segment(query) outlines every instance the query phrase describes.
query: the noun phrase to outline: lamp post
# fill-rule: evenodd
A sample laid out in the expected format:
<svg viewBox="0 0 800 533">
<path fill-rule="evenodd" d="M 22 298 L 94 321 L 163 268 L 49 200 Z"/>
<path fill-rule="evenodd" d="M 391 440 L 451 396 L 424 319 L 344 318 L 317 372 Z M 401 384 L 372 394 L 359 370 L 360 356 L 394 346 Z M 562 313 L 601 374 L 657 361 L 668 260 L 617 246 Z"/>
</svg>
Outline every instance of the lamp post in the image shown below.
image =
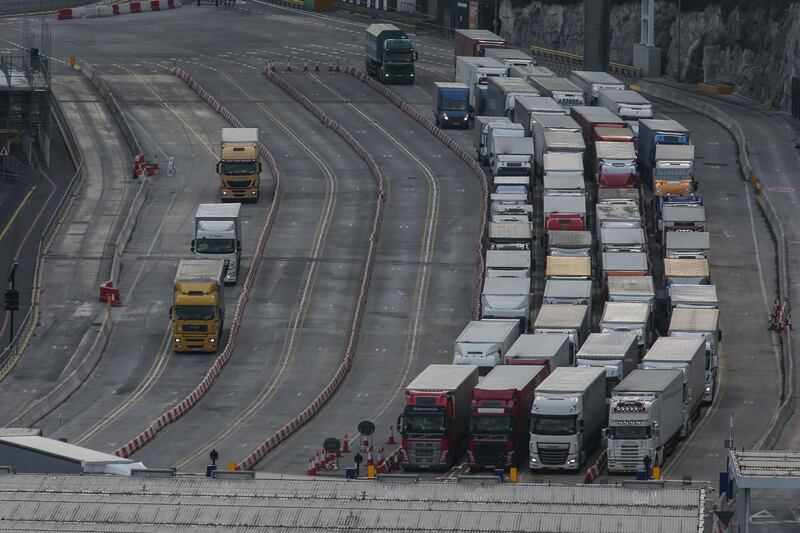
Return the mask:
<svg viewBox="0 0 800 533">
<path fill-rule="evenodd" d="M 678 82 L 682 82 L 682 74 L 681 35 L 681 16 L 682 0 L 678 0 L 677 23 L 677 40 L 678 46 L 677 57 L 678 55 L 677 63 L 678 71 L 677 76 Z"/>
</svg>

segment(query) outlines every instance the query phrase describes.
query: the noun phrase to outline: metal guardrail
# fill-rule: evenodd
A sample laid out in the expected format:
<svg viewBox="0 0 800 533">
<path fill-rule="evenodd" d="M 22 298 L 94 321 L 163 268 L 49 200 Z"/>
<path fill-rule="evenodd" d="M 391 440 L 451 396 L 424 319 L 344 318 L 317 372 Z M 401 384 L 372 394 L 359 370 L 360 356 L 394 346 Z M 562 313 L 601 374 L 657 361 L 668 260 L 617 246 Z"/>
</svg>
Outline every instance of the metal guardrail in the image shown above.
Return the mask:
<svg viewBox="0 0 800 533">
<path fill-rule="evenodd" d="M 83 180 L 84 176 L 83 156 L 72 131 L 69 126 L 59 102 L 51 93 L 51 108 L 58 127 L 65 141 L 72 160 L 76 168 L 76 172 L 69 181 L 63 194 L 41 234 L 36 257 L 31 304 L 25 316 L 22 320 L 19 328 L 11 343 L 0 353 L 0 379 L 4 378 L 15 365 L 28 342 L 38 321 L 39 307 L 39 302 L 41 294 L 41 279 L 43 260 L 57 230 L 63 221 L 77 193 L 76 192 Z"/>
<path fill-rule="evenodd" d="M 570 70 L 578 70 L 583 68 L 584 61 L 582 55 L 573 53 L 560 51 L 537 46 L 531 46 L 531 54 L 538 62 L 542 62 L 554 66 L 553 70 L 557 70 L 563 73 Z M 623 78 L 632 79 L 638 79 L 642 77 L 641 69 L 633 66 L 615 62 L 609 62 L 609 73 Z"/>
</svg>

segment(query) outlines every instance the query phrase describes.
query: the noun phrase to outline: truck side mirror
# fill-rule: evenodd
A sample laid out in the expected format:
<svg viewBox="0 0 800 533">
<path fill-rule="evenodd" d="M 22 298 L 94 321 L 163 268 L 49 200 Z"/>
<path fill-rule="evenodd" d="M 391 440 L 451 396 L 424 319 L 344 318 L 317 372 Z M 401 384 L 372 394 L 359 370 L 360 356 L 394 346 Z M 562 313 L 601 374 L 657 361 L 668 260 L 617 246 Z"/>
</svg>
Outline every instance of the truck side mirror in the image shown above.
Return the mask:
<svg viewBox="0 0 800 533">
<path fill-rule="evenodd" d="M 216 164 L 216 172 L 217 174 L 221 174 L 221 161 L 218 161 Z"/>
<path fill-rule="evenodd" d="M 608 437 L 608 428 L 602 428 L 601 431 L 601 438 L 603 439 L 607 439 Z"/>
<path fill-rule="evenodd" d="M 402 434 L 404 433 L 404 426 L 403 424 L 404 418 L 402 414 L 398 416 L 396 423 L 396 427 L 399 433 Z"/>
<path fill-rule="evenodd" d="M 237 240 L 237 252 L 241 252 L 242 248 L 241 240 Z"/>
<path fill-rule="evenodd" d="M 699 189 L 700 184 L 699 181 L 695 180 L 695 191 L 698 191 Z"/>
<path fill-rule="evenodd" d="M 196 239 L 192 239 L 191 242 L 191 252 L 195 252 L 196 243 Z"/>
<path fill-rule="evenodd" d="M 718 342 L 722 342 L 723 335 L 722 334 L 722 330 L 718 330 Z"/>
<path fill-rule="evenodd" d="M 172 320 L 173 318 L 173 316 L 174 306 L 171 306 L 168 311 L 169 319 Z"/>
<path fill-rule="evenodd" d="M 419 55 L 417 51 L 414 51 L 414 61 L 418 61 L 419 57 Z"/>
<path fill-rule="evenodd" d="M 258 165 L 258 173 L 260 173 L 262 172 L 262 168 L 263 168 L 262 164 L 259 160 Z"/>
</svg>

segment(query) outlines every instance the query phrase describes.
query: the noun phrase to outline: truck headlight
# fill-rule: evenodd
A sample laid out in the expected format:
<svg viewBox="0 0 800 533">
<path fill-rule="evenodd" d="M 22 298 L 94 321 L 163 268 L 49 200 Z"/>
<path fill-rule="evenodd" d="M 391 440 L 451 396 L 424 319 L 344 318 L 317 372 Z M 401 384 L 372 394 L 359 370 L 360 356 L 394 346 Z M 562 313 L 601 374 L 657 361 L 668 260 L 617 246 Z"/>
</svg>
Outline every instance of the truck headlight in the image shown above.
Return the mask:
<svg viewBox="0 0 800 533">
<path fill-rule="evenodd" d="M 175 344 L 180 343 L 180 339 L 179 338 L 175 338 L 175 343 L 177 343 Z"/>
<path fill-rule="evenodd" d="M 446 112 L 443 112 L 442 115 L 443 120 L 449 120 L 449 118 Z"/>
<path fill-rule="evenodd" d="M 212 337 L 209 342 L 212 344 L 216 343 L 215 342 L 215 338 Z"/>
<path fill-rule="evenodd" d="M 530 457 L 530 463 L 532 464 L 537 463 L 539 462 L 537 458 L 532 455 Z"/>
<path fill-rule="evenodd" d="M 711 393 L 712 389 L 712 387 L 710 386 L 706 386 L 705 388 L 705 392 L 707 393 Z"/>
<path fill-rule="evenodd" d="M 228 192 L 224 190 L 222 192 L 222 196 L 227 196 L 228 194 Z"/>
<path fill-rule="evenodd" d="M 577 463 L 577 460 L 574 458 L 570 459 L 568 459 L 566 463 L 568 465 L 573 465 Z"/>
</svg>

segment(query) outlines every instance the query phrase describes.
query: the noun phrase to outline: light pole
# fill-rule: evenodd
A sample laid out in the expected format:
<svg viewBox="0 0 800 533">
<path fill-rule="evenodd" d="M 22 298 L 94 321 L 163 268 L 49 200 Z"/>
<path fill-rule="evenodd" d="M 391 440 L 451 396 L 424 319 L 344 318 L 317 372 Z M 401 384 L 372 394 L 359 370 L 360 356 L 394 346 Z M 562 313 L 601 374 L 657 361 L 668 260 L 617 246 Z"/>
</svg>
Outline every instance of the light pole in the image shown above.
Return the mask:
<svg viewBox="0 0 800 533">
<path fill-rule="evenodd" d="M 682 66 L 681 43 L 681 14 L 682 0 L 678 0 L 677 23 L 677 34 L 678 50 L 677 54 L 678 56 L 677 63 L 678 71 L 677 76 L 678 82 L 682 82 Z"/>
</svg>

